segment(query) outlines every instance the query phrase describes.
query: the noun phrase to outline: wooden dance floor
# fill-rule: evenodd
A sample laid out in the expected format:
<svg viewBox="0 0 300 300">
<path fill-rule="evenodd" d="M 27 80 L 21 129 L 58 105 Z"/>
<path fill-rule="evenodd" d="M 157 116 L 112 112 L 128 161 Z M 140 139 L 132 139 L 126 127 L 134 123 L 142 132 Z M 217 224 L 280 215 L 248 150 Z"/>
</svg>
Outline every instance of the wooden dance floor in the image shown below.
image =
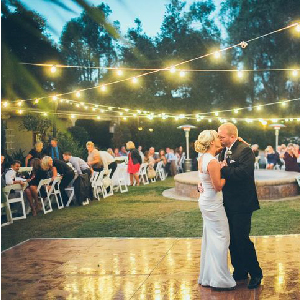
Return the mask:
<svg viewBox="0 0 300 300">
<path fill-rule="evenodd" d="M 300 299 L 300 235 L 290 235 L 286 236 L 272 236 L 256 237 L 252 239 L 255 243 L 259 260 L 263 270 L 264 278 L 261 286 L 255 290 L 247 290 L 247 281 L 239 283 L 236 290 L 228 292 L 213 291 L 209 288 L 203 288 L 196 283 L 199 271 L 199 261 L 201 246 L 201 239 L 193 238 L 102 238 L 68 239 L 33 239 L 16 246 L 2 253 L 2 299 L 104 299 L 151 299 L 156 300 L 171 299 L 181 299 L 185 300 L 198 299 L 214 300 L 219 299 L 264 299 Z"/>
</svg>

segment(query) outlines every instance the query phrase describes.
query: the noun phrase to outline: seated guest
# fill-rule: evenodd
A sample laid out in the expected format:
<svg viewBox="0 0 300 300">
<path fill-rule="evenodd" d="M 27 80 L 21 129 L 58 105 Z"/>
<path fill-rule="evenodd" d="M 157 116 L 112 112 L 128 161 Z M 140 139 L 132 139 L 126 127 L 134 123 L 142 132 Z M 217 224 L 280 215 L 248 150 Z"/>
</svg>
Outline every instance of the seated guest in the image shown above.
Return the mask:
<svg viewBox="0 0 300 300">
<path fill-rule="evenodd" d="M 111 170 L 110 177 L 111 178 L 112 178 L 115 171 L 117 167 L 117 163 L 115 161 L 114 157 L 111 155 L 106 151 L 99 151 L 100 159 L 100 164 L 102 164 L 102 169 L 107 170 Z"/>
<path fill-rule="evenodd" d="M 108 148 L 107 151 L 112 157 L 115 157 L 114 153 L 112 149 L 113 148 Z"/>
<path fill-rule="evenodd" d="M 180 146 L 179 145 L 178 152 L 180 158 L 183 156 L 185 156 L 185 151 L 184 153 L 183 148 L 184 147 Z"/>
<path fill-rule="evenodd" d="M 41 160 L 46 154 L 46 153 L 43 148 L 43 142 L 39 141 L 35 143 L 35 148 L 31 149 L 27 156 L 26 155 L 25 162 L 25 166 L 26 168 L 29 164 L 30 166 L 30 160 L 36 158 L 40 159 Z"/>
<path fill-rule="evenodd" d="M 299 154 L 298 159 L 297 157 L 297 162 L 300 169 L 300 146 L 298 144 L 294 144 L 294 146 L 295 152 Z"/>
<path fill-rule="evenodd" d="M 122 146 L 119 153 L 120 153 L 120 156 L 127 156 L 127 152 L 126 151 L 125 146 Z"/>
<path fill-rule="evenodd" d="M 156 170 L 157 163 L 160 161 L 159 155 L 155 153 L 155 149 L 154 147 L 150 147 L 149 150 L 149 158 L 152 157 L 154 161 L 154 169 Z"/>
<path fill-rule="evenodd" d="M 267 146 L 266 150 L 265 151 L 267 160 L 267 164 L 266 168 L 269 169 L 273 169 L 275 165 L 278 161 L 279 160 L 279 156 L 278 152 L 275 152 L 272 146 Z"/>
<path fill-rule="evenodd" d="M 251 147 L 251 148 L 253 152 L 255 157 L 258 157 L 259 155 L 259 145 L 257 144 L 253 144 Z"/>
<path fill-rule="evenodd" d="M 165 151 L 162 149 L 159 150 L 159 155 L 160 161 L 164 162 L 163 163 L 164 168 L 165 167 L 167 163 L 167 160 L 165 155 Z"/>
<path fill-rule="evenodd" d="M 50 146 L 48 150 L 48 157 L 49 155 L 52 159 L 57 158 L 55 159 L 60 159 L 62 158 L 62 154 L 58 146 L 58 140 L 56 138 L 52 138 L 50 142 Z"/>
<path fill-rule="evenodd" d="M 174 150 L 169 148 L 166 148 L 167 153 L 166 156 L 167 162 L 166 167 L 166 171 L 168 175 L 175 176 L 176 174 L 177 169 L 176 162 L 176 157 L 174 153 Z"/>
<path fill-rule="evenodd" d="M 24 186 L 26 182 L 26 180 L 20 177 L 17 177 L 17 174 L 20 168 L 21 164 L 21 162 L 17 160 L 14 160 L 12 164 L 10 169 L 8 169 L 5 175 L 5 181 L 6 185 L 19 184 L 22 186 Z"/>
<path fill-rule="evenodd" d="M 139 154 L 141 157 L 143 163 L 144 161 L 144 155 L 142 151 L 142 146 L 139 146 L 138 149 Z"/>
<path fill-rule="evenodd" d="M 120 149 L 116 148 L 114 150 L 114 157 L 120 157 L 121 156 L 119 152 L 119 150 Z"/>
<path fill-rule="evenodd" d="M 71 154 L 71 152 L 64 152 L 63 155 L 63 160 L 66 162 L 70 162 L 76 171 L 78 175 L 84 174 L 88 174 L 90 176 L 91 173 L 89 165 L 82 159 L 78 157 L 73 157 Z"/>
<path fill-rule="evenodd" d="M 5 159 L 5 156 L 2 156 L 1 154 L 1 177 L 5 172 L 5 161 L 4 163 Z"/>
<path fill-rule="evenodd" d="M 128 158 L 128 172 L 130 175 L 130 185 L 133 186 L 133 178 L 135 179 L 137 187 L 138 185 L 139 187 L 139 173 L 140 165 L 142 162 L 141 158 L 138 151 L 135 147 L 134 143 L 132 141 L 128 141 L 126 145 L 126 149 L 129 151 Z"/>
<path fill-rule="evenodd" d="M 47 178 L 47 172 L 41 169 L 41 160 L 37 158 L 33 158 L 30 164 L 33 169 L 32 168 L 31 176 L 28 187 L 25 190 L 26 195 L 30 205 L 33 217 L 34 216 L 36 216 L 37 212 L 42 209 L 41 208 L 41 204 L 39 201 L 38 193 L 37 189 L 40 181 Z M 45 191 L 41 191 L 42 194 Z M 34 202 L 35 200 L 35 204 L 34 206 Z"/>
<path fill-rule="evenodd" d="M 88 151 L 87 163 L 94 171 L 99 172 L 103 170 L 102 163 L 102 161 L 100 164 L 100 156 L 99 152 L 95 147 L 93 142 L 89 141 L 86 143 L 86 147 Z"/>
<path fill-rule="evenodd" d="M 68 197 L 66 192 L 65 189 L 71 182 L 74 178 L 75 174 L 71 167 L 70 167 L 63 161 L 57 159 L 53 159 L 49 156 L 45 156 L 42 160 L 41 165 L 42 169 L 46 171 L 52 171 L 53 176 L 52 177 L 52 181 L 56 178 L 58 174 L 62 177 L 61 181 L 59 185 L 59 189 L 62 197 L 62 201 L 65 207 L 68 201 Z"/>
<path fill-rule="evenodd" d="M 300 169 L 298 164 L 297 163 L 297 159 L 299 156 L 299 152 L 294 148 L 293 144 L 289 143 L 287 147 L 284 156 L 285 166 L 285 170 L 288 171 L 300 172 Z"/>
</svg>

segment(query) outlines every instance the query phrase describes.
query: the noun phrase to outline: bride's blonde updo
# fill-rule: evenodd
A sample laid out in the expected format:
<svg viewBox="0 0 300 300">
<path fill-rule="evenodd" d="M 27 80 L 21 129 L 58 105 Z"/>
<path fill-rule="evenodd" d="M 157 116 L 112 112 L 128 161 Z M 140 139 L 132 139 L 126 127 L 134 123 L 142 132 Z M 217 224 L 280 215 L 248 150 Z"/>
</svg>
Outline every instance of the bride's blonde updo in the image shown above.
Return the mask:
<svg viewBox="0 0 300 300">
<path fill-rule="evenodd" d="M 204 153 L 208 150 L 210 146 L 212 141 L 216 140 L 218 136 L 218 133 L 214 130 L 204 130 L 199 134 L 198 138 L 195 142 L 195 151 L 197 152 Z"/>
</svg>

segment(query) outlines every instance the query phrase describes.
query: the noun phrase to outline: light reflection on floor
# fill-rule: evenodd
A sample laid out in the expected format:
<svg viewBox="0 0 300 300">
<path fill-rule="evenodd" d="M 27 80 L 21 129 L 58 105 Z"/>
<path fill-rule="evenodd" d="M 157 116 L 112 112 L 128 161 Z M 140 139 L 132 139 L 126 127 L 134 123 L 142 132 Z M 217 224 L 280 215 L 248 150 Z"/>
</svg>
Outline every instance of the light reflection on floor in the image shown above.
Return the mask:
<svg viewBox="0 0 300 300">
<path fill-rule="evenodd" d="M 221 292 L 213 291 L 209 288 L 203 288 L 197 284 L 201 246 L 201 239 L 178 239 L 174 238 L 150 239 L 95 238 L 79 239 L 43 239 L 31 240 L 2 253 L 2 299 L 101 299 L 146 299 L 161 300 L 165 299 L 178 300 L 205 299 L 209 300 L 222 299 L 230 300 L 251 299 L 300 299 L 300 235 L 290 235 L 286 236 L 269 236 L 252 238 L 256 246 L 258 257 L 264 273 L 264 277 L 261 288 L 254 290 L 247 290 L 247 282 L 240 282 L 236 290 L 228 292 Z"/>
</svg>

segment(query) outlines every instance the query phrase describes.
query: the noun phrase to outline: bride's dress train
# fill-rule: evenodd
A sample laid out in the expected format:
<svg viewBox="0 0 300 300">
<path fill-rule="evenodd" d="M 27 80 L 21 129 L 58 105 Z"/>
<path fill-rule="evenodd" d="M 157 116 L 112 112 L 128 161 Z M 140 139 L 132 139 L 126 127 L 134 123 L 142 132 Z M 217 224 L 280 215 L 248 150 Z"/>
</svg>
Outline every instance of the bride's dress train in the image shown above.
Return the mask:
<svg viewBox="0 0 300 300">
<path fill-rule="evenodd" d="M 219 288 L 231 288 L 237 285 L 229 271 L 228 266 L 228 249 L 230 241 L 229 225 L 223 204 L 222 193 L 217 193 L 213 186 L 209 175 L 207 171 L 207 167 L 210 161 L 216 158 L 207 152 L 202 157 L 202 169 L 199 174 L 204 190 L 199 199 L 199 206 L 202 213 L 203 221 L 203 232 L 200 265 L 200 274 L 198 279 L 198 283 L 204 286 L 207 286 Z"/>
</svg>

